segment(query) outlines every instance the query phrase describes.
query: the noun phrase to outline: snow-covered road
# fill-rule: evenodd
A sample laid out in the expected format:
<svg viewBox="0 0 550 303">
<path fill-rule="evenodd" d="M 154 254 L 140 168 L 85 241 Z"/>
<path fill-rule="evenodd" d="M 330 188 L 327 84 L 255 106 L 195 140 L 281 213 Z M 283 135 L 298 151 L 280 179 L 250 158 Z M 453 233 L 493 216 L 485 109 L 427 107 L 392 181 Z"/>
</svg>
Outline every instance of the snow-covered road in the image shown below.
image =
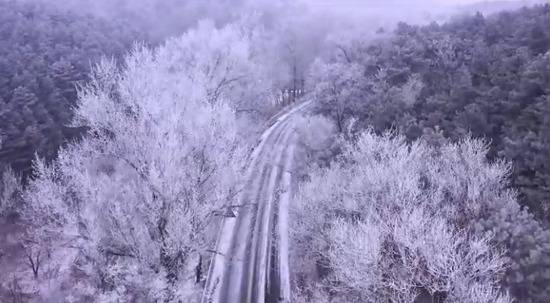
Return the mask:
<svg viewBox="0 0 550 303">
<path fill-rule="evenodd" d="M 295 131 L 296 116 L 309 104 L 305 102 L 298 105 L 274 118 L 273 123 L 263 134 L 260 141 L 251 156 L 247 173 L 247 185 L 240 198 L 241 207 L 237 208 L 235 218 L 224 218 L 217 245 L 216 254 L 211 263 L 202 303 L 290 302 L 290 289 L 288 259 L 288 211 L 291 195 L 292 173 L 297 135 Z"/>
</svg>

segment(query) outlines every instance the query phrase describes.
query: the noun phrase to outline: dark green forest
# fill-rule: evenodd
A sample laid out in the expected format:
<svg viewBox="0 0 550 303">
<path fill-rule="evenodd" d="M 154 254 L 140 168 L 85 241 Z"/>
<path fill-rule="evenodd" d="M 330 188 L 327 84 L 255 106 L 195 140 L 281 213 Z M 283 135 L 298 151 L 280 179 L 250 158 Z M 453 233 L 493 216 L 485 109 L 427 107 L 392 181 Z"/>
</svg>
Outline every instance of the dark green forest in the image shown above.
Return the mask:
<svg viewBox="0 0 550 303">
<path fill-rule="evenodd" d="M 393 128 L 402 131 L 411 141 L 423 137 L 437 141 L 439 137 L 456 141 L 468 134 L 489 140 L 491 148 L 490 156 L 492 160 L 503 158 L 513 161 L 512 187 L 519 189 L 521 203 L 540 219 L 550 220 L 550 52 L 550 4 L 511 12 L 504 12 L 486 17 L 480 14 L 460 18 L 442 25 L 412 26 L 401 22 L 389 38 L 385 37 L 374 43 L 370 43 L 352 58 L 350 54 L 342 60 L 358 61 L 364 66 L 365 74 L 357 83 L 360 92 L 355 95 L 356 101 L 347 103 L 344 116 L 357 118 L 361 125 L 371 127 L 380 132 Z M 402 92 L 411 88 L 410 81 L 417 79 L 421 86 L 415 101 L 408 102 L 402 98 Z"/>
<path fill-rule="evenodd" d="M 130 48 L 135 41 L 143 41 L 146 37 L 123 19 L 104 19 L 90 15 L 80 16 L 68 10 L 60 10 L 50 5 L 37 3 L 24 3 L 16 1 L 0 1 L 0 70 L 0 126 L 2 141 L 0 152 L 0 162 L 10 164 L 15 170 L 28 175 L 35 153 L 48 159 L 55 157 L 56 152 L 63 143 L 78 137 L 82 131 L 68 126 L 71 119 L 71 109 L 76 99 L 76 84 L 86 81 L 88 72 L 95 62 L 103 56 L 119 58 Z"/>
</svg>

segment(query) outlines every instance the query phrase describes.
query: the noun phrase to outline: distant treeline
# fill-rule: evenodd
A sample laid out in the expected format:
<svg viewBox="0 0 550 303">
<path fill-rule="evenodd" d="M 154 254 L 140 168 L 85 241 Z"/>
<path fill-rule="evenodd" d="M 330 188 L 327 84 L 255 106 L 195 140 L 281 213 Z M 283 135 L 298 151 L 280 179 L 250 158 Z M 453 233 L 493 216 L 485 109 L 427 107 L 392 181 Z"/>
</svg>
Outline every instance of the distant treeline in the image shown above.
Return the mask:
<svg viewBox="0 0 550 303">
<path fill-rule="evenodd" d="M 81 16 L 46 4 L 26 3 L 15 1 L 0 1 L 0 133 L 3 142 L 0 151 L 0 163 L 12 165 L 15 170 L 26 174 L 30 172 L 31 162 L 36 151 L 39 156 L 51 159 L 63 143 L 78 136 L 81 132 L 77 129 L 68 127 L 72 114 L 72 107 L 76 99 L 76 84 L 85 80 L 91 67 L 101 56 L 118 57 L 125 53 L 135 40 L 143 40 L 143 35 L 121 19 L 103 19 L 89 15 Z"/>
</svg>

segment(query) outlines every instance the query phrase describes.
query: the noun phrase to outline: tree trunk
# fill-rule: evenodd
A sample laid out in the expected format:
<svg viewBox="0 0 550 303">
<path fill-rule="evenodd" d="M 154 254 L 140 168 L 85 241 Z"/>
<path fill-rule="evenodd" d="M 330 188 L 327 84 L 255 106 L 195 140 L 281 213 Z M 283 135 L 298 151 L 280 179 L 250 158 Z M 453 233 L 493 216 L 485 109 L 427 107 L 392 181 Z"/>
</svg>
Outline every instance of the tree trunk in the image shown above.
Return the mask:
<svg viewBox="0 0 550 303">
<path fill-rule="evenodd" d="M 201 282 L 202 280 L 202 265 L 203 261 L 202 259 L 202 255 L 199 254 L 199 258 L 198 263 L 195 270 L 196 278 L 196 282 L 197 284 Z"/>
</svg>

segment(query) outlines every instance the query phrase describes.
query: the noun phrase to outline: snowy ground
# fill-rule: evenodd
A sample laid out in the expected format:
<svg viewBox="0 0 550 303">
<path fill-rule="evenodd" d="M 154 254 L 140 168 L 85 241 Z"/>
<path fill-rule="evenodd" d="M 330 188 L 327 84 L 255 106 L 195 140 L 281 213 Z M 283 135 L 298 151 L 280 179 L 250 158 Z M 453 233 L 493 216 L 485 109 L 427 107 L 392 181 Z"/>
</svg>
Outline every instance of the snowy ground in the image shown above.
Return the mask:
<svg viewBox="0 0 550 303">
<path fill-rule="evenodd" d="M 251 156 L 247 173 L 247 186 L 240 199 L 239 207 L 235 208 L 236 218 L 224 218 L 219 237 L 215 256 L 212 261 L 203 299 L 203 303 L 228 302 L 252 302 L 256 303 L 271 302 L 290 302 L 290 289 L 288 259 L 288 209 L 291 197 L 292 174 L 297 136 L 295 126 L 299 113 L 310 103 L 306 102 L 297 105 L 283 112 L 272 120 L 269 127 L 261 137 L 260 141 Z"/>
</svg>

